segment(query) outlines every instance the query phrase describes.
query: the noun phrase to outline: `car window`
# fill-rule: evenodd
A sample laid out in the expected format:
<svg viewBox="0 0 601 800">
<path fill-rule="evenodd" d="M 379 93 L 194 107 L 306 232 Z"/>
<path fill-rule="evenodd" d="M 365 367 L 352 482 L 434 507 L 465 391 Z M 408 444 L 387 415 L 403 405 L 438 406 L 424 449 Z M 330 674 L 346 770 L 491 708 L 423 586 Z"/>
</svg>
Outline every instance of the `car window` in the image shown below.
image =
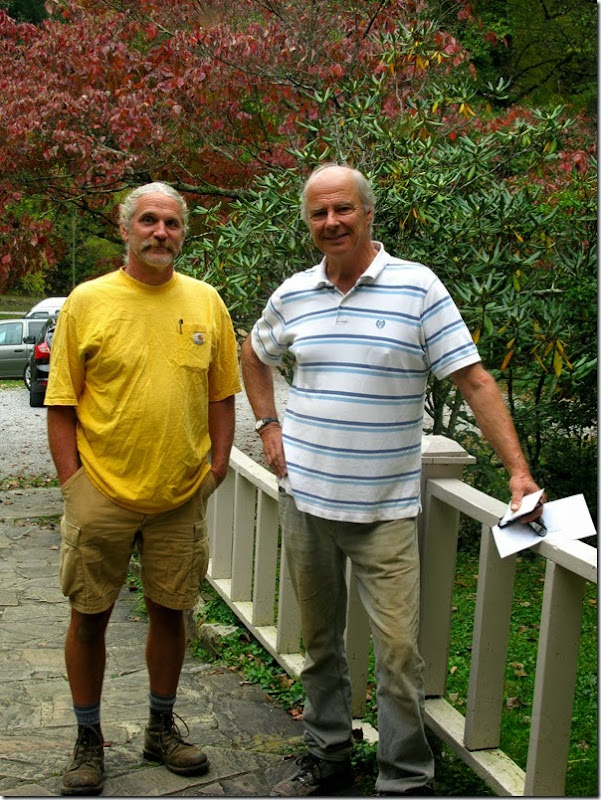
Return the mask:
<svg viewBox="0 0 601 800">
<path fill-rule="evenodd" d="M 46 323 L 46 320 L 41 319 L 39 320 L 34 320 L 32 319 L 29 323 L 29 335 L 37 337 Z"/>
<path fill-rule="evenodd" d="M 12 322 L 0 323 L 0 345 L 18 345 L 23 343 L 23 324 L 18 321 L 16 322 Z"/>
</svg>

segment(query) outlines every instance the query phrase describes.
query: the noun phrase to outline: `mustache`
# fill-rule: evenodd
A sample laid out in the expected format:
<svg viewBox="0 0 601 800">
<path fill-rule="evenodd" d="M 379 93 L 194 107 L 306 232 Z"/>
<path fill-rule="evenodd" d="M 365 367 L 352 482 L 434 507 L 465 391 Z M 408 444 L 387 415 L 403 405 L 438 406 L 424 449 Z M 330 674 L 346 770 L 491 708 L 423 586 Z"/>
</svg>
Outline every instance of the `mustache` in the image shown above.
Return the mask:
<svg viewBox="0 0 601 800">
<path fill-rule="evenodd" d="M 169 242 L 155 243 L 151 241 L 146 241 L 148 242 L 143 243 L 141 248 L 143 252 L 154 249 L 163 249 L 167 250 L 172 253 L 176 253 L 175 247 Z"/>
</svg>

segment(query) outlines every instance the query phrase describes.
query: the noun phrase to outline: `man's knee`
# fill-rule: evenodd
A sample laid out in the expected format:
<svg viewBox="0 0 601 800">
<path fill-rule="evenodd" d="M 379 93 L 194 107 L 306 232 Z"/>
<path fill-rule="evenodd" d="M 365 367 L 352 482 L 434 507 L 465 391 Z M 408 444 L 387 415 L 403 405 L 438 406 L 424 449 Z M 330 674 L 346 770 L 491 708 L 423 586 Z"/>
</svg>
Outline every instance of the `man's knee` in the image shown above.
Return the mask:
<svg viewBox="0 0 601 800">
<path fill-rule="evenodd" d="M 417 627 L 401 625 L 372 631 L 376 656 L 382 668 L 387 671 L 406 670 L 421 664 L 421 657 L 419 653 L 417 631 Z"/>
<path fill-rule="evenodd" d="M 70 631 L 71 635 L 81 644 L 87 644 L 104 635 L 112 610 L 112 606 L 105 611 L 95 614 L 85 614 L 74 609 L 73 608 L 71 614 Z"/>
</svg>

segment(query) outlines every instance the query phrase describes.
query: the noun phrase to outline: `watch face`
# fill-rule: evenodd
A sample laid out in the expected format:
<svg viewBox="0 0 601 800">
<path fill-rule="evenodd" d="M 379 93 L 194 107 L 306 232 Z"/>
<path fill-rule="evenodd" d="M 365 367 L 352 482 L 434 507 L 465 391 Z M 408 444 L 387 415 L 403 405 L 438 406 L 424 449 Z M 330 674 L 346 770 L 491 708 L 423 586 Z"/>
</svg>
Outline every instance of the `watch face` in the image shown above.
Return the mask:
<svg viewBox="0 0 601 800">
<path fill-rule="evenodd" d="M 257 421 L 255 425 L 255 431 L 259 431 L 266 425 L 273 422 L 278 422 L 277 418 L 266 417 L 268 418 L 263 418 Z"/>
</svg>

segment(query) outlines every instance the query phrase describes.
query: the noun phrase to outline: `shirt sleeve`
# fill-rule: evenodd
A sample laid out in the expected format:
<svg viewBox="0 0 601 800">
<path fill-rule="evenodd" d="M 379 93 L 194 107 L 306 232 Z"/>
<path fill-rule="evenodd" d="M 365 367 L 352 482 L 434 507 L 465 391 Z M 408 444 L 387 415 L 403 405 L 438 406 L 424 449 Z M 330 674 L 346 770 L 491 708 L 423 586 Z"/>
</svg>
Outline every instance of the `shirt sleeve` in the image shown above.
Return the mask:
<svg viewBox="0 0 601 800">
<path fill-rule="evenodd" d="M 425 297 L 422 315 L 422 327 L 426 357 L 432 373 L 439 379 L 447 377 L 457 370 L 481 360 L 471 335 L 456 305 L 442 282 L 436 276 Z"/>
<path fill-rule="evenodd" d="M 251 333 L 251 342 L 255 353 L 262 362 L 270 366 L 278 366 L 284 354 L 288 348 L 288 344 L 285 333 L 286 327 L 285 319 L 281 309 L 281 302 L 279 296 L 279 290 L 276 290 L 269 300 L 260 318 L 255 325 Z"/>
<path fill-rule="evenodd" d="M 79 351 L 75 319 L 71 311 L 72 299 L 68 298 L 59 315 L 51 346 L 49 379 L 45 399 L 45 405 L 50 406 L 56 405 L 77 406 L 79 397 L 83 389 L 85 374 L 84 360 Z"/>
</svg>

